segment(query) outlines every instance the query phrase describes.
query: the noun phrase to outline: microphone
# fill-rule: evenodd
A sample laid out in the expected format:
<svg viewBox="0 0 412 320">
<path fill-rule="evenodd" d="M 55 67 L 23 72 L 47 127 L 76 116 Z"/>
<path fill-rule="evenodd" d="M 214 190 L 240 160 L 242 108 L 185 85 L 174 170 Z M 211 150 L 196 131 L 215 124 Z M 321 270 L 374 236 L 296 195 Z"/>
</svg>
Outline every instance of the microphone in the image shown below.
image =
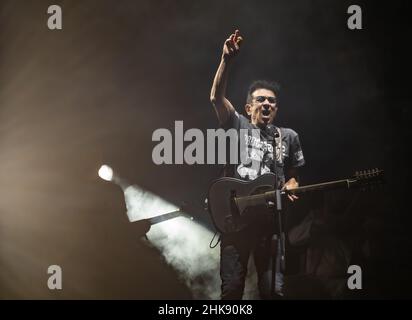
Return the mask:
<svg viewBox="0 0 412 320">
<path fill-rule="evenodd" d="M 270 136 L 274 138 L 279 138 L 279 133 L 277 129 L 274 125 L 271 124 L 267 124 L 265 128 L 265 132 Z"/>
</svg>

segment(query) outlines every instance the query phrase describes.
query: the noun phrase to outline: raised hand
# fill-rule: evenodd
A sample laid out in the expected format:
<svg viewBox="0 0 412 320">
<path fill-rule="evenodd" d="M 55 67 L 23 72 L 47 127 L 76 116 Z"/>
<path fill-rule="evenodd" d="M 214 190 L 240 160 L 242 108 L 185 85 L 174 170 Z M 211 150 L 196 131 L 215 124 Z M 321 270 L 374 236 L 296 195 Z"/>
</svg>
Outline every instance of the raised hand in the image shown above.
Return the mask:
<svg viewBox="0 0 412 320">
<path fill-rule="evenodd" d="M 240 34 L 239 30 L 236 30 L 234 34 L 231 34 L 229 38 L 225 41 L 223 48 L 223 58 L 226 60 L 233 58 L 239 51 L 241 43 L 242 43 L 243 39 L 240 35 Z"/>
</svg>

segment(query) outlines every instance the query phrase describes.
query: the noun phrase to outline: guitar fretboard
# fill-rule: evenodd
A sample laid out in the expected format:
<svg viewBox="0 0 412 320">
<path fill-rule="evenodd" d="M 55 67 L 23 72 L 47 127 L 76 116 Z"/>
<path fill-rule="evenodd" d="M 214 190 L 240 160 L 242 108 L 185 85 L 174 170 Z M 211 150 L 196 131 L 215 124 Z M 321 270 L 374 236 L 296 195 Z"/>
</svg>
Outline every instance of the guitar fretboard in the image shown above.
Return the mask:
<svg viewBox="0 0 412 320">
<path fill-rule="evenodd" d="M 314 191 L 327 189 L 330 190 L 335 189 L 350 188 L 351 180 L 347 179 L 343 179 L 345 180 L 340 180 L 322 183 L 303 186 L 290 190 L 294 194 L 300 194 L 309 192 Z M 254 206 L 266 204 L 267 201 L 275 201 L 276 191 L 268 191 L 264 193 L 260 194 L 238 197 L 235 198 L 236 203 L 241 206 L 247 203 L 248 206 Z M 281 194 L 284 195 L 286 194 L 286 191 L 282 191 Z"/>
<path fill-rule="evenodd" d="M 150 218 L 148 218 L 149 221 L 151 225 L 155 224 L 168 220 L 175 218 L 181 215 L 183 215 L 182 211 L 178 210 L 175 211 L 157 216 Z"/>
<path fill-rule="evenodd" d="M 293 193 L 302 193 L 319 190 L 328 189 L 328 190 L 335 189 L 349 188 L 350 186 L 350 180 L 346 179 L 342 179 L 344 180 L 340 180 L 322 183 L 309 185 L 304 186 L 293 189 Z"/>
</svg>

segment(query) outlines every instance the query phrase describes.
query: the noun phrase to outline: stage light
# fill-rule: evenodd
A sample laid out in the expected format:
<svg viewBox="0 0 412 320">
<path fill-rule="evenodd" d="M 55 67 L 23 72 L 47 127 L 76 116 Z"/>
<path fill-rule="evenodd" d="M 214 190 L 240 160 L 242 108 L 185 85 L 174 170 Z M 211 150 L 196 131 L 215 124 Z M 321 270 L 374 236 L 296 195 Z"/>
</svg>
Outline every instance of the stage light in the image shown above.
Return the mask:
<svg viewBox="0 0 412 320">
<path fill-rule="evenodd" d="M 99 170 L 98 173 L 99 177 L 103 179 L 104 180 L 108 181 L 112 181 L 113 177 L 113 169 L 110 167 L 106 165 L 102 165 Z"/>
<path fill-rule="evenodd" d="M 137 185 L 132 185 L 110 167 L 106 165 L 102 165 L 98 173 L 103 180 L 110 181 L 120 187 L 123 191 L 129 221 L 137 223 L 141 222 L 149 224 L 144 237 L 152 246 L 156 247 L 163 256 L 166 263 L 170 265 L 178 272 L 180 277 L 191 291 L 195 299 L 218 299 L 220 290 L 219 267 L 220 249 L 210 250 L 209 244 L 214 234 L 204 226 L 192 219 L 190 213 L 147 190 Z"/>
<path fill-rule="evenodd" d="M 218 299 L 220 294 L 219 263 L 220 252 L 219 247 L 213 250 L 209 249 L 209 244 L 213 237 L 213 233 L 204 226 L 188 217 L 191 213 L 185 211 L 187 215 L 175 217 L 152 225 L 146 234 L 146 239 L 161 252 L 167 264 L 171 266 L 178 272 L 180 277 L 191 291 L 194 299 Z M 172 203 L 147 190 L 135 185 L 131 185 L 123 191 L 124 193 L 128 217 L 130 222 L 138 222 L 144 219 L 150 219 L 163 216 L 181 209 Z"/>
</svg>

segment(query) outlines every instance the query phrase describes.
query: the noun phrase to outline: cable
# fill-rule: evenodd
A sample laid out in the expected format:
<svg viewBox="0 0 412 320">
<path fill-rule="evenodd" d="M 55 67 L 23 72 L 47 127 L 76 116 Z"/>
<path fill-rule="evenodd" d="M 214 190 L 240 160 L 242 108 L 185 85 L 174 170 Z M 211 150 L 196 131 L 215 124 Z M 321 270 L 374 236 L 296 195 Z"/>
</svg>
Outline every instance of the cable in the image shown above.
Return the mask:
<svg viewBox="0 0 412 320">
<path fill-rule="evenodd" d="M 218 233 L 217 231 L 216 231 L 212 239 L 211 238 L 211 243 L 210 241 L 209 247 L 212 249 L 216 247 L 219 243 L 221 241 L 221 237 L 219 236 L 218 240 L 214 246 L 212 246 L 212 243 L 214 239 Z"/>
</svg>

